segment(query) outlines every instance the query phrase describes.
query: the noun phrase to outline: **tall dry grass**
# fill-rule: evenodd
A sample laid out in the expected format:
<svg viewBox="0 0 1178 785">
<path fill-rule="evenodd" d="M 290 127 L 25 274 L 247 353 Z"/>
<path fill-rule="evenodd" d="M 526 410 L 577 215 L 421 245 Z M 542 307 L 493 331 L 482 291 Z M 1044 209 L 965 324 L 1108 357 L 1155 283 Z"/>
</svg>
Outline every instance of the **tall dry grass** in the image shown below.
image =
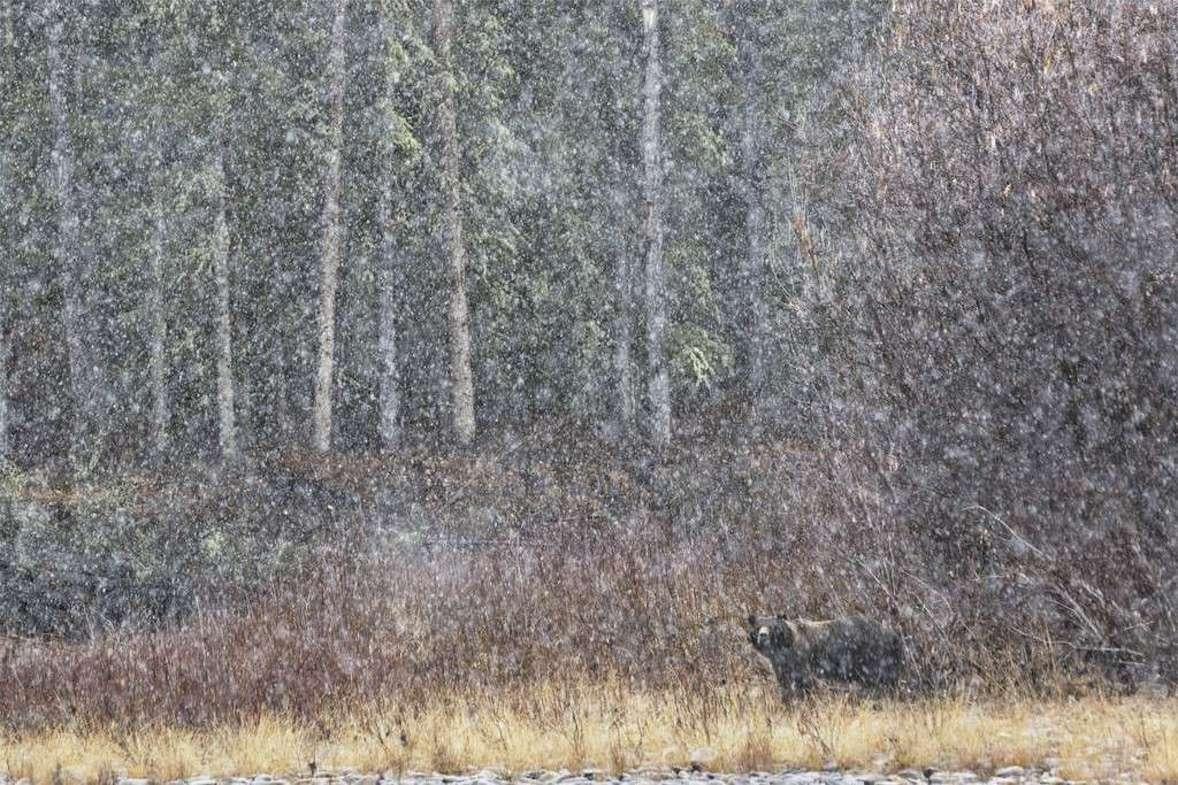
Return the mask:
<svg viewBox="0 0 1178 785">
<path fill-rule="evenodd" d="M 313 719 L 272 713 L 203 729 L 155 725 L 128 727 L 80 724 L 0 738 L 0 768 L 34 783 L 109 780 L 111 773 L 165 780 L 203 773 L 221 776 L 355 769 L 374 772 L 450 772 L 490 768 L 510 774 L 536 769 L 600 769 L 612 772 L 691 767 L 717 771 L 768 770 L 781 767 L 827 767 L 890 772 L 907 768 L 968 769 L 985 774 L 1005 765 L 1049 768 L 1065 778 L 1107 780 L 1130 775 L 1161 784 L 1178 779 L 1178 703 L 1096 698 L 1065 702 L 981 701 L 949 697 L 873 706 L 849 698 L 825 696 L 785 709 L 769 691 L 743 685 L 686 694 L 681 691 L 634 692 L 627 684 L 549 685 L 441 695 L 430 707 L 414 709 L 388 702 L 327 709 Z"/>
</svg>

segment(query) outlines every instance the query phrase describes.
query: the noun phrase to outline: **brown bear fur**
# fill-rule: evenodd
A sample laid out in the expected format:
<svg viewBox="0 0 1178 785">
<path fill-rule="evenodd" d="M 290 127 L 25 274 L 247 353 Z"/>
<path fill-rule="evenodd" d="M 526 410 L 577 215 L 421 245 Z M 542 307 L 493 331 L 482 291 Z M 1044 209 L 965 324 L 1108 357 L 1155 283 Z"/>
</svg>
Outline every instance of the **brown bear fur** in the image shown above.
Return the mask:
<svg viewBox="0 0 1178 785">
<path fill-rule="evenodd" d="M 770 662 L 784 696 L 811 688 L 817 679 L 858 684 L 874 689 L 895 688 L 903 666 L 903 646 L 900 636 L 877 622 L 860 615 L 855 615 L 822 621 L 788 619 L 783 616 L 763 616 L 749 615 L 747 622 L 749 638 L 755 650 Z"/>
</svg>

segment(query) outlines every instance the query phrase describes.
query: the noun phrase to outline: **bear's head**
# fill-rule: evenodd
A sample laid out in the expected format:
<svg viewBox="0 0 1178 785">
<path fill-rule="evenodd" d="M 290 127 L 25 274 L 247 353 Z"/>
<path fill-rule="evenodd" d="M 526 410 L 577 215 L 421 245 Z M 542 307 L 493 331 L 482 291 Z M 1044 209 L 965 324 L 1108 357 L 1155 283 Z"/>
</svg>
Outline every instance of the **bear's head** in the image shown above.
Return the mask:
<svg viewBox="0 0 1178 785">
<path fill-rule="evenodd" d="M 750 641 L 757 652 L 768 657 L 775 651 L 779 651 L 792 647 L 794 640 L 794 632 L 783 615 L 769 616 L 758 616 L 751 613 L 747 619 L 747 629 Z"/>
</svg>

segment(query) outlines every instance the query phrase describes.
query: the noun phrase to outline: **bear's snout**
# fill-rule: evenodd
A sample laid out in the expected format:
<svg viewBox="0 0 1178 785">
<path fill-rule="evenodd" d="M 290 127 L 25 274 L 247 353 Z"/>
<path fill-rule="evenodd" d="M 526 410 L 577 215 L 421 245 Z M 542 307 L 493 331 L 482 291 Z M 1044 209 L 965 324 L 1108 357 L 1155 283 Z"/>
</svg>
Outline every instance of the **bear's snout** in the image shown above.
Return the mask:
<svg viewBox="0 0 1178 785">
<path fill-rule="evenodd" d="M 768 626 L 762 626 L 757 630 L 756 637 L 757 646 L 768 646 L 769 644 L 771 635 Z"/>
</svg>

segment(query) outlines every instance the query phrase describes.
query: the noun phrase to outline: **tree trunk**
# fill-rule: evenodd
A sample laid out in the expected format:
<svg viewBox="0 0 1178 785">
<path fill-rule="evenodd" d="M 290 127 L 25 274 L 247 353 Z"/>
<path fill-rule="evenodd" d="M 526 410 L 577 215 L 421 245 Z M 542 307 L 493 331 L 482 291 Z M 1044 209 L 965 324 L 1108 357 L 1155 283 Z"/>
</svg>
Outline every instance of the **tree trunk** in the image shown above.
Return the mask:
<svg viewBox="0 0 1178 785">
<path fill-rule="evenodd" d="M 762 170 L 763 159 L 762 106 L 763 63 L 754 20 L 752 2 L 737 3 L 734 22 L 740 66 L 743 97 L 741 131 L 742 188 L 745 205 L 745 229 L 746 253 L 742 261 L 738 290 L 743 312 L 739 316 L 743 325 L 741 353 L 745 372 L 744 388 L 747 397 L 755 411 L 764 391 L 766 371 L 767 308 L 765 298 L 767 255 Z"/>
<path fill-rule="evenodd" d="M 397 262 L 396 249 L 389 247 L 396 242 L 389 238 L 390 230 L 382 226 L 379 285 L 380 289 L 378 349 L 379 359 L 379 393 L 380 397 L 379 422 L 379 432 L 382 448 L 387 451 L 393 450 L 401 443 L 402 437 L 400 418 L 401 403 L 399 386 L 400 378 L 397 344 L 398 290 L 397 282 L 401 277 L 396 269 Z M 390 220 L 382 207 L 380 219 L 382 224 Z"/>
<path fill-rule="evenodd" d="M 662 85 L 658 20 L 658 0 L 641 0 L 644 40 L 645 72 L 643 86 L 643 119 L 641 145 L 643 154 L 644 180 L 645 304 L 646 308 L 649 415 L 649 433 L 654 446 L 661 448 L 669 444 L 671 437 L 671 405 L 665 341 L 666 323 L 666 284 L 663 251 L 662 201 L 663 197 L 663 168 L 660 129 L 660 96 Z"/>
<path fill-rule="evenodd" d="M 7 332 L 8 316 L 7 295 L 8 283 L 0 278 L 0 285 L 5 293 L 4 300 L 0 300 L 0 468 L 8 460 L 10 447 L 9 438 L 9 431 L 10 427 L 9 416 L 8 364 L 12 351 L 11 346 L 12 340 Z M 0 162 L 0 176 L 7 174 L 3 169 L 3 162 Z M 0 197 L 5 196 L 0 192 Z"/>
<path fill-rule="evenodd" d="M 55 254 L 64 303 L 63 318 L 71 391 L 74 407 L 69 455 L 71 467 L 75 475 L 83 475 L 94 462 L 87 443 L 89 429 L 90 397 L 93 393 L 89 386 L 88 360 L 82 329 L 83 297 L 82 293 L 84 266 L 80 220 L 74 175 L 74 162 L 67 102 L 67 76 L 72 70 L 67 64 L 63 41 L 65 21 L 59 0 L 51 0 L 46 7 L 48 31 L 47 53 L 49 102 L 54 136 L 52 155 L 54 188 L 58 207 L 57 225 L 58 231 Z"/>
<path fill-rule="evenodd" d="M 148 280 L 145 303 L 150 321 L 148 340 L 149 379 L 151 398 L 150 436 L 151 462 L 157 465 L 165 459 L 168 451 L 167 429 L 169 420 L 169 404 L 166 385 L 166 323 L 164 311 L 164 248 L 167 224 L 163 196 L 163 177 L 153 177 Z M 151 128 L 152 142 L 152 166 L 158 171 L 162 166 L 162 128 Z"/>
<path fill-rule="evenodd" d="M 215 199 L 213 265 L 215 282 L 215 311 L 216 378 L 219 446 L 223 462 L 232 462 L 238 458 L 238 446 L 235 416 L 235 388 L 232 367 L 232 330 L 230 302 L 230 241 L 226 207 L 226 194 L 227 184 L 224 162 L 226 141 L 224 125 L 226 117 L 218 120 L 222 127 L 218 129 L 214 163 Z"/>
<path fill-rule="evenodd" d="M 614 287 L 616 299 L 614 323 L 614 355 L 613 359 L 616 387 L 616 406 L 617 434 L 620 439 L 628 438 L 634 427 L 636 408 L 632 370 L 633 366 L 631 352 L 633 337 L 633 262 L 628 248 L 620 242 L 615 245 Z"/>
<path fill-rule="evenodd" d="M 325 169 L 320 282 L 318 310 L 318 361 L 314 392 L 312 440 L 313 448 L 322 454 L 330 449 L 332 426 L 332 389 L 335 337 L 335 310 L 342 241 L 342 232 L 340 211 L 342 140 L 345 77 L 345 40 L 346 0 L 334 0 L 334 14 L 329 61 L 328 90 L 329 123 L 327 160 Z"/>
<path fill-rule="evenodd" d="M 433 0 L 433 12 L 435 56 L 439 65 L 440 97 L 438 115 L 441 166 L 441 185 L 445 202 L 443 222 L 444 242 L 448 262 L 450 386 L 452 403 L 452 424 L 457 441 L 464 446 L 471 444 L 475 436 L 474 395 L 471 362 L 471 341 L 468 304 L 465 286 L 465 253 L 460 198 L 459 159 L 453 66 L 451 60 L 452 20 L 453 12 L 451 0 Z"/>
<path fill-rule="evenodd" d="M 397 132 L 394 121 L 394 78 L 386 66 L 383 70 L 383 96 L 379 108 L 382 125 L 378 217 L 380 240 L 378 253 L 379 289 L 378 361 L 379 365 L 379 434 L 383 450 L 392 450 L 400 444 L 402 436 L 401 429 L 400 369 L 397 348 L 398 293 L 403 280 L 394 207 L 396 148 L 394 140 Z M 389 44 L 390 27 L 382 7 L 378 23 L 379 51 L 385 51 Z"/>
<path fill-rule="evenodd" d="M 11 353 L 11 337 L 8 331 L 11 292 L 14 288 L 13 271 L 14 264 L 12 258 L 0 258 L 0 468 L 9 458 L 9 411 L 8 364 Z M 4 253 L 9 254 L 15 245 L 16 227 L 12 208 L 10 152 L 16 141 L 14 134 L 15 116 L 11 91 L 0 92 L 0 120 L 3 136 L 0 140 L 0 204 L 5 215 L 7 244 Z M 0 84 L 11 84 L 15 74 L 15 66 L 12 9 L 10 0 L 0 0 Z"/>
<path fill-rule="evenodd" d="M 283 448 L 295 440 L 292 436 L 295 432 L 295 424 L 291 401 L 291 373 L 288 346 L 284 336 L 279 336 L 280 344 L 278 356 L 278 377 L 277 388 L 275 392 L 277 409 L 276 416 L 278 431 L 278 440 Z"/>
<path fill-rule="evenodd" d="M 11 340 L 6 332 L 7 322 L 7 308 L 0 305 L 0 468 L 8 460 L 10 447 L 9 442 L 9 406 L 7 366 L 11 355 Z"/>
<path fill-rule="evenodd" d="M 612 162 L 616 178 L 609 207 L 612 229 L 607 247 L 612 251 L 614 265 L 613 284 L 615 297 L 613 366 L 615 387 L 614 413 L 617 438 L 627 440 L 634 431 L 637 407 L 633 376 L 633 340 L 635 280 L 635 262 L 632 243 L 623 230 L 634 208 L 632 171 L 626 164 L 628 157 L 626 143 L 621 134 L 614 132 L 612 136 Z M 624 91 L 625 78 L 624 67 L 621 58 L 609 57 L 610 90 Z M 621 96 L 611 92 L 614 104 L 620 105 Z M 623 35 L 623 25 L 617 24 L 616 34 Z M 617 5 L 615 13 L 623 8 Z M 621 130 L 615 125 L 612 130 Z"/>
</svg>

